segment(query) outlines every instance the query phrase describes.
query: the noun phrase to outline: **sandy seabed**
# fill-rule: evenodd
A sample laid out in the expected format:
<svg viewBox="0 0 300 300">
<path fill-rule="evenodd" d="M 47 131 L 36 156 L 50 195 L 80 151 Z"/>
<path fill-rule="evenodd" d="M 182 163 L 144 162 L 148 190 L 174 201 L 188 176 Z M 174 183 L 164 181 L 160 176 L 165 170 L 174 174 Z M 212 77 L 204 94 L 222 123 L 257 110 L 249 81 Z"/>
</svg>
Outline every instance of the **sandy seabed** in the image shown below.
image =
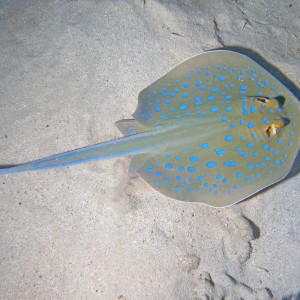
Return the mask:
<svg viewBox="0 0 300 300">
<path fill-rule="evenodd" d="M 300 293 L 300 177 L 297 173 L 273 187 L 229 208 L 217 209 L 203 205 L 175 201 L 158 193 L 145 184 L 141 178 L 128 176 L 129 158 L 115 159 L 53 170 L 4 176 L 0 177 L 0 299 L 259 299 L 300 299 Z M 152 1 L 148 0 L 118 1 L 7 1 L 0 0 L 0 162 L 5 164 L 22 162 L 120 137 L 114 122 L 120 119 L 129 118 L 137 104 L 137 96 L 140 91 L 185 59 L 211 49 L 234 46 L 253 50 L 279 69 L 299 86 L 300 1 L 255 0 L 251 1 Z"/>
</svg>

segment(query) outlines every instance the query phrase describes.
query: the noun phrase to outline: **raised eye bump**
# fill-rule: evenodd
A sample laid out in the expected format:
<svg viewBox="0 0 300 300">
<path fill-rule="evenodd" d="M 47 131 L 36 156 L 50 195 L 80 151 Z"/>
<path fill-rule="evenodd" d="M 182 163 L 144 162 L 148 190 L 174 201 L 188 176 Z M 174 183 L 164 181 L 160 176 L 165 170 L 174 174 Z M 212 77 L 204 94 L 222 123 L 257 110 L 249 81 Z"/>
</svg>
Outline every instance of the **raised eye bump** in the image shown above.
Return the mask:
<svg viewBox="0 0 300 300">
<path fill-rule="evenodd" d="M 265 132 L 266 132 L 267 136 L 272 138 L 273 137 L 277 136 L 279 132 L 283 127 L 287 126 L 290 122 L 289 118 L 281 118 L 280 120 L 276 120 L 268 126 Z"/>
</svg>

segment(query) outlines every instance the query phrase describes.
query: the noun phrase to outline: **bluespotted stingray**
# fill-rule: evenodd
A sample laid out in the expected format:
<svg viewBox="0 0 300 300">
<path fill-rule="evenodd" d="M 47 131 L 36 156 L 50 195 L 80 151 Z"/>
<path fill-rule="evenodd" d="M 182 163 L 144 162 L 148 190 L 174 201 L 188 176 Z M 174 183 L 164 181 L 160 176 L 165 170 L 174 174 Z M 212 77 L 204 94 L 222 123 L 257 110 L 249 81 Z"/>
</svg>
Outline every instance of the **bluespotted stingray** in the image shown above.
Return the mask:
<svg viewBox="0 0 300 300">
<path fill-rule="evenodd" d="M 216 50 L 199 55 L 187 60 L 175 68 L 140 92 L 137 107 L 132 120 L 122 120 L 115 123 L 125 137 L 96 145 L 60 154 L 24 164 L 1 169 L 0 174 L 4 174 L 67 166 L 73 164 L 125 155 L 133 155 L 129 170 L 137 173 L 154 189 L 172 198 L 184 201 L 200 202 L 217 207 L 227 206 L 238 202 L 266 187 L 284 178 L 289 172 L 299 150 L 300 140 L 300 105 L 298 99 L 282 84 L 266 70 L 249 58 L 239 53 L 223 50 Z"/>
</svg>

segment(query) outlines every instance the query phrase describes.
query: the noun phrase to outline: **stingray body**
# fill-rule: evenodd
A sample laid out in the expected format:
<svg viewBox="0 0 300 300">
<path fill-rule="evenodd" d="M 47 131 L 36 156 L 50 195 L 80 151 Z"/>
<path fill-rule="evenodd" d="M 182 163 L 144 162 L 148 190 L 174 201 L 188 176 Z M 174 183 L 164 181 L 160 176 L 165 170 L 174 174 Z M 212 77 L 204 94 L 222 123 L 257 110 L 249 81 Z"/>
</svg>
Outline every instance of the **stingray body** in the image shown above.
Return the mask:
<svg viewBox="0 0 300 300">
<path fill-rule="evenodd" d="M 134 114 L 134 120 L 120 120 L 116 124 L 125 137 L 93 146 L 64 153 L 21 165 L 1 169 L 0 174 L 4 174 L 58 167 L 99 159 L 110 158 L 123 155 L 133 155 L 129 171 L 136 172 L 152 187 L 163 194 L 175 199 L 185 201 L 200 202 L 217 207 L 231 205 L 284 178 L 290 170 L 299 150 L 300 140 L 300 103 L 291 92 L 262 67 L 247 57 L 232 51 L 219 50 L 205 53 L 192 58 L 184 62 L 140 92 L 138 106 Z"/>
</svg>

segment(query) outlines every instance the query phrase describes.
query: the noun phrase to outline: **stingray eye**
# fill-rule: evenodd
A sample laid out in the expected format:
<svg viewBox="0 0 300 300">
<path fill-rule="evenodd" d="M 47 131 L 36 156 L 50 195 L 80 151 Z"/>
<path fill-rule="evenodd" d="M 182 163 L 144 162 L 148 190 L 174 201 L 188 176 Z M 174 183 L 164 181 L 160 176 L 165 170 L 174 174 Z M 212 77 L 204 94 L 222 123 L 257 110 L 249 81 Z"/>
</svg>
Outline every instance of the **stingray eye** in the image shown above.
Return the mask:
<svg viewBox="0 0 300 300">
<path fill-rule="evenodd" d="M 282 118 L 282 119 L 274 121 L 273 123 L 268 126 L 265 132 L 266 132 L 267 136 L 272 138 L 273 137 L 277 136 L 280 130 L 291 122 L 290 121 L 288 118 Z"/>
<path fill-rule="evenodd" d="M 265 104 L 268 103 L 269 99 L 268 97 L 257 97 L 256 100 L 257 101 Z"/>
<path fill-rule="evenodd" d="M 275 137 L 277 134 L 277 129 L 275 125 L 276 124 L 272 124 L 268 126 L 266 130 L 266 132 L 267 136 L 273 138 L 271 137 Z"/>
</svg>

